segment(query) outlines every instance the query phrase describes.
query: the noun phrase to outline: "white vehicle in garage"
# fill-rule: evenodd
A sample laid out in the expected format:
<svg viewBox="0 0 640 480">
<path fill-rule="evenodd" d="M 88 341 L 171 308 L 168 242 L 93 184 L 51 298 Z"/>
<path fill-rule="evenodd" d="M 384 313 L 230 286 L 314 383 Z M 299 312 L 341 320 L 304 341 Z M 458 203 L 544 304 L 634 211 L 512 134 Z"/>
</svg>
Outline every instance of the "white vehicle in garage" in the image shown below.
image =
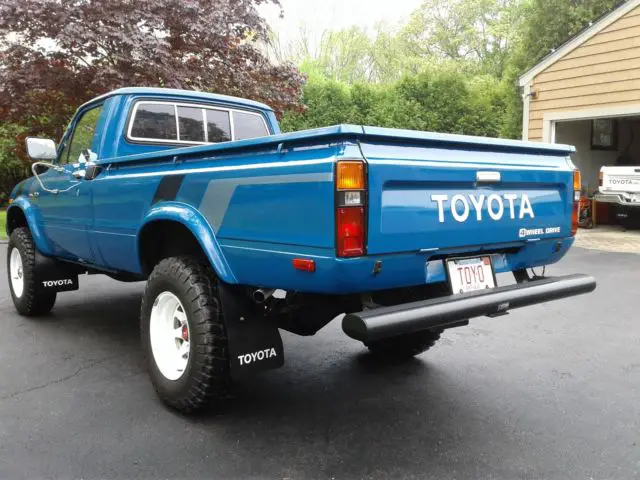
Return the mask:
<svg viewBox="0 0 640 480">
<path fill-rule="evenodd" d="M 630 226 L 636 219 L 640 218 L 640 166 L 605 166 L 601 168 L 599 176 L 599 191 L 595 197 L 596 201 L 601 202 L 616 204 L 616 215 L 620 221 L 625 226 Z"/>
</svg>

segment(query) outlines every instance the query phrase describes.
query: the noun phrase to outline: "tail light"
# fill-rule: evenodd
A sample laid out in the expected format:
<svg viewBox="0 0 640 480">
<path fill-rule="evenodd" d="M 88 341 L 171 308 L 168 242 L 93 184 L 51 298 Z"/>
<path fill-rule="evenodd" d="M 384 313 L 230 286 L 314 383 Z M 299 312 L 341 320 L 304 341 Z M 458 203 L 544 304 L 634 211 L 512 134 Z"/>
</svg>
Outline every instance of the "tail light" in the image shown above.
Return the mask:
<svg viewBox="0 0 640 480">
<path fill-rule="evenodd" d="M 362 161 L 350 161 L 341 161 L 336 164 L 336 248 L 338 257 L 354 257 L 364 255 L 365 251 L 366 227 L 366 189 L 365 166 Z"/>
<path fill-rule="evenodd" d="M 580 171 L 576 169 L 573 172 L 573 202 L 572 215 L 571 236 L 575 235 L 578 229 L 578 225 L 580 208 L 581 184 L 581 178 Z"/>
<path fill-rule="evenodd" d="M 603 173 L 601 170 L 599 173 L 599 187 L 602 187 L 603 185 Z"/>
</svg>

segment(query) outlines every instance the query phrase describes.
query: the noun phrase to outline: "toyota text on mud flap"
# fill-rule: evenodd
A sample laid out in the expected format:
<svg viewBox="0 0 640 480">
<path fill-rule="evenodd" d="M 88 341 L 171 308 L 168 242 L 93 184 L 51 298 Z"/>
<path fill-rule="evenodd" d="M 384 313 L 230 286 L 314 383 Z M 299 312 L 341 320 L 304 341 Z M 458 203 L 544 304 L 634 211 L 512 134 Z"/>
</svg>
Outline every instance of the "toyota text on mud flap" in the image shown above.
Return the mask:
<svg viewBox="0 0 640 480">
<path fill-rule="evenodd" d="M 237 356 L 239 362 L 241 366 L 247 364 L 254 362 L 259 361 L 277 356 L 275 348 L 266 348 L 268 349 L 261 350 L 257 352 L 253 352 L 242 355 Z"/>
</svg>

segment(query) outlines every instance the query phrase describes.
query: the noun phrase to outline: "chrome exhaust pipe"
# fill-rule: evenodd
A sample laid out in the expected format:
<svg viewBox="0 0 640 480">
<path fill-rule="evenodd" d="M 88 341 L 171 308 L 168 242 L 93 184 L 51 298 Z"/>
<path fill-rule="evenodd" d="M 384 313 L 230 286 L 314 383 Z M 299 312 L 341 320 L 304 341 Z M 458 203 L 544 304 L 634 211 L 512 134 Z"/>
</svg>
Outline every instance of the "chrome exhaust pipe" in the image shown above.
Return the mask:
<svg viewBox="0 0 640 480">
<path fill-rule="evenodd" d="M 257 289 L 252 292 L 252 297 L 255 302 L 259 304 L 262 304 L 272 296 L 275 290 L 276 289 Z"/>
</svg>

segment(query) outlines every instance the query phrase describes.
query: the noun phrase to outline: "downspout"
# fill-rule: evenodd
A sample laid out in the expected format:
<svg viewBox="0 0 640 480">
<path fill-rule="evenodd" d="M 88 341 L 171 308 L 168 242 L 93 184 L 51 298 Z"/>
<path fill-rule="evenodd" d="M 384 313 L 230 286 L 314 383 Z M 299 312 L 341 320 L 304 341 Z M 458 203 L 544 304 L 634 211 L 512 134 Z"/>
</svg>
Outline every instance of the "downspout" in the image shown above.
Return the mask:
<svg viewBox="0 0 640 480">
<path fill-rule="evenodd" d="M 523 100 L 523 111 L 522 134 L 522 140 L 528 140 L 529 138 L 530 109 L 531 92 L 531 83 L 524 84 L 522 96 Z"/>
</svg>

